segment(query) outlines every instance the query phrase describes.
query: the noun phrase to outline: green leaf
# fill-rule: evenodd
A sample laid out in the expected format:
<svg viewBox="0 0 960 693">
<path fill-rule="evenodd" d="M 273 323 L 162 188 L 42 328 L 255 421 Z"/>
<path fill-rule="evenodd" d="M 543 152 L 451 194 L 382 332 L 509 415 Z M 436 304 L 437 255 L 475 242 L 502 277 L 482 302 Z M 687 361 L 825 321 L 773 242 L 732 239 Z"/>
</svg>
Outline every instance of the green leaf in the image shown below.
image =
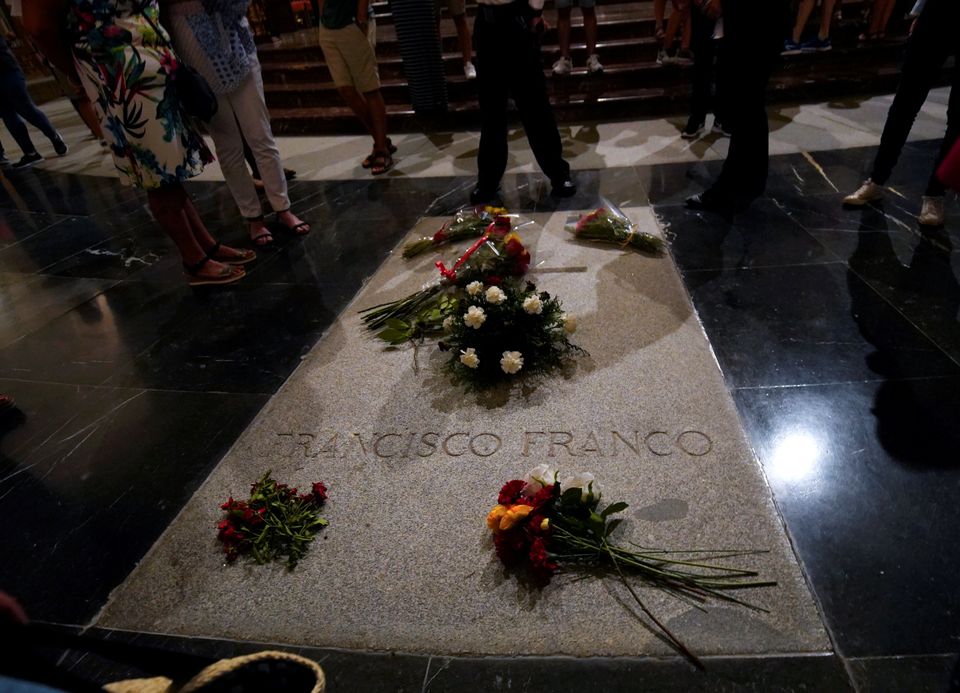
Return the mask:
<svg viewBox="0 0 960 693">
<path fill-rule="evenodd" d="M 605 518 L 612 514 L 621 512 L 630 506 L 626 503 L 621 501 L 609 505 L 602 511 L 601 516 Z"/>
<path fill-rule="evenodd" d="M 395 318 L 389 318 L 385 323 L 387 327 L 402 332 L 409 331 L 410 327 L 409 323 L 399 319 Z"/>
<path fill-rule="evenodd" d="M 377 336 L 381 339 L 393 345 L 401 344 L 409 339 L 409 333 L 390 328 L 387 328 L 379 332 Z"/>
<path fill-rule="evenodd" d="M 561 498 L 561 502 L 566 505 L 580 505 L 582 498 L 582 492 L 579 487 L 575 487 L 563 491 Z"/>
<path fill-rule="evenodd" d="M 617 518 L 608 522 L 605 531 L 605 536 L 610 536 L 615 529 L 623 522 L 623 518 Z"/>
</svg>

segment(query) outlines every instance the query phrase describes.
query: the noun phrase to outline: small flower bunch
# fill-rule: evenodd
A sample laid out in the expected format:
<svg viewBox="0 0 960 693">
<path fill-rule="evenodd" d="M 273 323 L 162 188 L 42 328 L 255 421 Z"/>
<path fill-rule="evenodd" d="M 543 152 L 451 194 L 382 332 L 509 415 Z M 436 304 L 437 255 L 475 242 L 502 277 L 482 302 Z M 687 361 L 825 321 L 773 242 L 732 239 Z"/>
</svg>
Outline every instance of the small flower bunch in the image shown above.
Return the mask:
<svg viewBox="0 0 960 693">
<path fill-rule="evenodd" d="M 496 504 L 487 515 L 486 525 L 492 531 L 496 554 L 503 565 L 512 569 L 524 568 L 537 584 L 546 585 L 558 570 L 611 571 L 627 589 L 640 608 L 677 650 L 699 665 L 698 660 L 654 615 L 643 603 L 626 575 L 635 576 L 648 585 L 662 590 L 697 607 L 711 598 L 756 608 L 730 595 L 729 590 L 757 587 L 774 586 L 775 582 L 754 580 L 756 571 L 717 564 L 717 560 L 760 553 L 756 551 L 668 551 L 632 545 L 628 548 L 611 542 L 611 535 L 623 520 L 613 517 L 628 508 L 627 502 L 613 502 L 601 508 L 602 491 L 593 474 L 588 472 L 572 475 L 559 482 L 559 473 L 544 463 L 531 470 L 525 478 L 512 480 L 502 486 Z"/>
<path fill-rule="evenodd" d="M 477 238 L 481 237 L 497 216 L 503 216 L 509 214 L 505 208 L 488 206 L 465 207 L 457 211 L 451 220 L 447 222 L 432 236 L 426 236 L 404 245 L 402 255 L 406 260 L 415 257 L 432 248 L 436 248 L 459 241 Z"/>
<path fill-rule="evenodd" d="M 439 344 L 440 349 L 451 352 L 449 367 L 458 379 L 477 385 L 488 384 L 523 373 L 541 373 L 559 365 L 571 351 L 584 351 L 570 343 L 568 336 L 576 330 L 576 317 L 564 313 L 560 302 L 546 292 L 539 292 L 532 282 L 505 281 L 486 284 L 477 279 L 464 286 L 464 297 L 453 305 L 441 324 L 448 333 Z"/>
<path fill-rule="evenodd" d="M 360 311 L 362 320 L 367 329 L 377 332 L 379 337 L 390 344 L 395 345 L 437 334 L 441 331 L 444 318 L 453 311 L 463 295 L 464 287 L 475 281 L 499 283 L 505 278 L 521 276 L 527 272 L 532 258 L 516 232 L 511 231 L 511 218 L 499 215 L 487 228 L 484 234 L 449 269 L 441 262 L 436 263 L 441 274 L 436 280 L 404 298 L 375 306 Z"/>
<path fill-rule="evenodd" d="M 218 525 L 218 538 L 229 563 L 244 555 L 250 555 L 256 563 L 263 564 L 275 560 L 285 560 L 288 569 L 292 569 L 302 557 L 320 529 L 328 525 L 328 521 L 318 515 L 327 498 L 327 487 L 321 482 L 312 483 L 310 492 L 298 494 L 298 489 L 276 482 L 268 470 L 259 480 L 252 484 L 250 497 L 244 501 L 234 500 L 232 496 L 220 506 L 225 515 Z"/>
<path fill-rule="evenodd" d="M 615 206 L 605 200 L 601 207 L 579 218 L 576 223 L 567 227 L 577 239 L 596 242 L 614 244 L 624 247 L 631 247 L 649 253 L 658 255 L 664 252 L 664 241 L 658 237 L 638 230 L 634 224 Z"/>
</svg>

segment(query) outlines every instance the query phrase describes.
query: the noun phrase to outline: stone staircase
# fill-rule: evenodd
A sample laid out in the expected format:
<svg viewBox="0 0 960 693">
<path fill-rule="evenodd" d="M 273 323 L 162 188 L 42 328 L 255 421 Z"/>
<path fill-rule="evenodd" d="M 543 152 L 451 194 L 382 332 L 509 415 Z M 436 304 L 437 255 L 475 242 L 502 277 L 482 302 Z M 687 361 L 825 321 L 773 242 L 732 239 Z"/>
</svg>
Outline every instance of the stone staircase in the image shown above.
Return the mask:
<svg viewBox="0 0 960 693">
<path fill-rule="evenodd" d="M 569 77 L 555 78 L 548 70 L 559 54 L 555 28 L 549 29 L 544 36 L 543 63 L 559 120 L 611 119 L 685 112 L 689 98 L 689 65 L 659 65 L 656 61 L 658 47 L 652 1 L 605 0 L 598 8 L 599 32 L 598 52 L 605 67 L 603 75 L 588 75 L 585 68 L 586 53 L 580 13 L 573 11 L 572 54 L 575 70 Z M 907 22 L 895 15 L 888 28 L 888 40 L 859 46 L 857 39 L 867 1 L 843 0 L 839 5 L 843 18 L 833 24 L 834 51 L 786 57 L 778 66 L 771 82 L 771 100 L 784 101 L 831 98 L 893 90 L 896 85 Z M 313 28 L 284 36 L 280 44 L 259 47 L 267 99 L 277 134 L 309 134 L 359 132 L 359 124 L 343 103 L 332 82 Z M 388 2 L 381 0 L 374 3 L 378 27 L 378 54 L 383 95 L 387 103 L 390 131 L 476 127 L 479 114 L 475 84 L 465 79 L 453 23 L 445 18 L 441 25 L 449 105 L 448 114 L 425 119 L 414 114 L 411 104 Z M 544 14 L 550 26 L 555 27 L 556 15 L 550 2 Z M 471 23 L 475 8 L 471 3 L 468 7 Z"/>
</svg>

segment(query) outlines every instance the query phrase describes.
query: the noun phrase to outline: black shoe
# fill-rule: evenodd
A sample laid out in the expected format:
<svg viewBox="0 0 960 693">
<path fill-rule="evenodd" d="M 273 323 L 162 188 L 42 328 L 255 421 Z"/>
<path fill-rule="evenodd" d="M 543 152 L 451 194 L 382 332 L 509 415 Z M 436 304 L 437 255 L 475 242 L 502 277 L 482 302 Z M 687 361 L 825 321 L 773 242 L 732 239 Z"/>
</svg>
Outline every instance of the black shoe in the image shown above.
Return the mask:
<svg viewBox="0 0 960 693">
<path fill-rule="evenodd" d="M 705 125 L 704 120 L 691 117 L 684 128 L 681 132 L 681 137 L 686 140 L 692 140 L 698 138 L 703 133 Z"/>
<path fill-rule="evenodd" d="M 705 211 L 715 213 L 725 217 L 730 217 L 737 213 L 744 211 L 755 198 L 740 195 L 720 193 L 710 189 L 687 198 L 684 203 L 686 208 L 698 211 Z"/>
<path fill-rule="evenodd" d="M 43 157 L 37 151 L 29 154 L 24 154 L 20 160 L 16 163 L 12 165 L 14 169 L 19 169 L 31 166 L 37 162 L 42 161 Z"/>
<path fill-rule="evenodd" d="M 490 191 L 477 187 L 470 194 L 470 201 L 471 205 L 490 204 L 495 203 L 496 205 L 500 205 L 500 200 L 499 189 L 497 189 Z"/>
<path fill-rule="evenodd" d="M 552 182 L 551 195 L 555 197 L 567 198 L 575 195 L 577 191 L 576 185 L 568 178 L 558 182 Z"/>
<path fill-rule="evenodd" d="M 62 137 L 58 135 L 52 142 L 55 151 L 57 155 L 61 157 L 66 155 L 68 151 L 68 147 Z"/>
</svg>

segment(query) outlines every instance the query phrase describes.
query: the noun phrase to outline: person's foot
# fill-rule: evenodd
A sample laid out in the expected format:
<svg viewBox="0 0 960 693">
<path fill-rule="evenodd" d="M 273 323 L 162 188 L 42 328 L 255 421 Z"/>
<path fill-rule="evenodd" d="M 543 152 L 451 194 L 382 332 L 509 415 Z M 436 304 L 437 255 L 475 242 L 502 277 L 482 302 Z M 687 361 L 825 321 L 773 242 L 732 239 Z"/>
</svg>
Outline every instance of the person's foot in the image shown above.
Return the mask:
<svg viewBox="0 0 960 693">
<path fill-rule="evenodd" d="M 476 79 L 477 75 L 476 69 L 473 63 L 468 61 L 464 65 L 464 74 L 467 80 L 471 80 Z"/>
<path fill-rule="evenodd" d="M 693 53 L 688 49 L 679 49 L 676 55 L 676 62 L 683 64 L 689 64 L 693 62 Z"/>
<path fill-rule="evenodd" d="M 302 220 L 290 210 L 277 213 L 277 220 L 289 231 L 295 235 L 305 235 L 309 233 L 311 229 L 310 224 Z"/>
<path fill-rule="evenodd" d="M 846 196 L 843 201 L 843 206 L 848 207 L 862 207 L 873 201 L 880 199 L 882 196 L 882 187 L 868 179 L 854 192 Z"/>
<path fill-rule="evenodd" d="M 662 65 L 674 65 L 679 63 L 680 61 L 676 54 L 671 55 L 670 53 L 664 50 L 658 57 L 658 63 Z"/>
<path fill-rule="evenodd" d="M 43 156 L 37 152 L 33 152 L 28 154 L 24 154 L 22 157 L 17 163 L 13 164 L 13 169 L 20 169 L 29 167 L 38 162 L 43 160 Z"/>
<path fill-rule="evenodd" d="M 599 74 L 603 72 L 604 66 L 600 62 L 597 54 L 592 54 L 588 56 L 586 64 L 588 73 L 593 74 Z"/>
<path fill-rule="evenodd" d="M 824 52 L 832 50 L 832 43 L 830 37 L 822 38 L 818 36 L 805 41 L 801 45 L 801 52 Z"/>
<path fill-rule="evenodd" d="M 254 220 L 249 222 L 249 234 L 251 242 L 256 246 L 261 247 L 265 247 L 271 245 L 275 240 L 264 220 L 262 219 Z"/>
<path fill-rule="evenodd" d="M 918 218 L 920 225 L 935 227 L 943 226 L 945 218 L 945 198 L 942 196 L 923 196 L 921 212 Z"/>
<path fill-rule="evenodd" d="M 0 394 L 0 417 L 5 417 L 8 413 L 12 412 L 15 407 L 15 403 L 13 399 L 6 395 Z"/>
<path fill-rule="evenodd" d="M 686 140 L 692 140 L 698 138 L 703 132 L 705 124 L 703 120 L 690 116 L 686 125 L 680 133 L 682 138 Z"/>
<path fill-rule="evenodd" d="M 283 167 L 284 178 L 288 181 L 293 180 L 297 177 L 297 173 L 295 170 Z"/>
<path fill-rule="evenodd" d="M 718 135 L 722 137 L 731 137 L 729 130 L 726 129 L 721 121 L 717 120 L 715 116 L 715 118 L 711 130 L 712 133 Z"/>
<path fill-rule="evenodd" d="M 5 168 L 10 166 L 12 162 L 10 162 L 10 160 L 6 158 L 5 154 L 1 153 L 0 154 L 0 167 Z"/>
<path fill-rule="evenodd" d="M 781 56 L 797 55 L 802 52 L 802 47 L 800 43 L 791 39 L 785 39 L 783 49 L 781 52 Z"/>
<path fill-rule="evenodd" d="M 568 178 L 565 179 L 551 182 L 551 196 L 555 197 L 566 198 L 574 196 L 577 191 L 577 186 Z"/>
<path fill-rule="evenodd" d="M 501 202 L 499 189 L 495 189 L 491 190 L 482 188 L 478 185 L 470 194 L 470 204 L 474 206 L 484 204 L 493 204 L 499 207 Z"/>
<path fill-rule="evenodd" d="M 224 245 L 218 243 L 210 252 L 211 259 L 227 265 L 238 266 L 247 264 L 255 260 L 257 256 L 253 250 L 245 249 L 239 249 Z"/>
<path fill-rule="evenodd" d="M 363 160 L 361 165 L 365 169 L 371 168 L 373 160 L 376 155 L 376 150 L 374 146 L 369 155 Z M 396 146 L 392 142 L 391 138 L 387 137 L 386 140 L 388 152 L 391 156 L 398 151 Z"/>
<path fill-rule="evenodd" d="M 569 75 L 572 71 L 573 67 L 572 62 L 569 58 L 561 57 L 552 65 L 552 71 L 555 76 L 562 76 Z"/>
<path fill-rule="evenodd" d="M 666 53 L 664 49 L 660 48 L 657 55 L 656 63 L 662 65 L 666 57 Z"/>
<path fill-rule="evenodd" d="M 245 275 L 244 267 L 235 267 L 209 258 L 205 258 L 199 262 L 194 264 L 184 263 L 184 268 L 190 286 L 203 286 L 229 284 L 242 279 Z"/>
<path fill-rule="evenodd" d="M 722 192 L 715 189 L 709 189 L 686 199 L 684 203 L 685 207 L 692 210 L 711 212 L 727 217 L 743 211 L 751 204 L 755 196 L 741 195 Z"/>
<path fill-rule="evenodd" d="M 66 155 L 68 151 L 68 146 L 59 134 L 56 138 L 52 140 L 53 147 L 57 155 L 61 157 Z"/>
</svg>

